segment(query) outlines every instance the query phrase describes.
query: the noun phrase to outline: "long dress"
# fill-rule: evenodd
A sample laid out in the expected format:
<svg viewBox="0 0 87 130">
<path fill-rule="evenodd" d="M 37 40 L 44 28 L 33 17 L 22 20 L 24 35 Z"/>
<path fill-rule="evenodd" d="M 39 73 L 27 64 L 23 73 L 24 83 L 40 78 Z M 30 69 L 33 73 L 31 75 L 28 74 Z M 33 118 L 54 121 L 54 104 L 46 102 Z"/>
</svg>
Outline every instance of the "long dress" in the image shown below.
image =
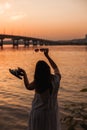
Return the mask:
<svg viewBox="0 0 87 130">
<path fill-rule="evenodd" d="M 32 107 L 29 117 L 29 121 L 28 123 L 29 127 L 28 125 L 28 130 L 61 130 L 60 125 L 59 113 L 58 102 L 57 96 L 60 83 L 60 79 L 58 75 L 54 74 L 56 75 L 51 76 L 53 77 L 52 80 L 53 90 L 51 96 L 50 94 L 48 90 L 47 90 L 43 93 L 41 94 L 37 93 L 36 92 L 32 103 Z"/>
</svg>

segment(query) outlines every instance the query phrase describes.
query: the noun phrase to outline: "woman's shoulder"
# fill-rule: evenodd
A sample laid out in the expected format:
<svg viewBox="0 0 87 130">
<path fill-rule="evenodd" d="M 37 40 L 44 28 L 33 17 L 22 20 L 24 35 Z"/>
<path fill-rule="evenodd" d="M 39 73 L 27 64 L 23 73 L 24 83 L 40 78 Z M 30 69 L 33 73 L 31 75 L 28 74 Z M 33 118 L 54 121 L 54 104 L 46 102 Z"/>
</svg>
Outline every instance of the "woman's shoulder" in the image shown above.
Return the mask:
<svg viewBox="0 0 87 130">
<path fill-rule="evenodd" d="M 61 78 L 59 74 L 51 74 L 51 80 L 54 81 L 60 82 Z"/>
</svg>

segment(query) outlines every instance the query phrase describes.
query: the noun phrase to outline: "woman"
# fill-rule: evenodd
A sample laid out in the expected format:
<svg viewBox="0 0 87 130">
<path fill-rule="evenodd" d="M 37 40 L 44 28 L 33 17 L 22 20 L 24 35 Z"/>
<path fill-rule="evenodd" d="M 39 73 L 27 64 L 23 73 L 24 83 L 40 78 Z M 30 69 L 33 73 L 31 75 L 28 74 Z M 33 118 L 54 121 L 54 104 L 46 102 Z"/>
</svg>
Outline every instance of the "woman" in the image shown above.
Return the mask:
<svg viewBox="0 0 87 130">
<path fill-rule="evenodd" d="M 29 126 L 28 130 L 60 130 L 59 114 L 58 109 L 58 105 L 57 96 L 59 88 L 61 77 L 60 71 L 59 70 L 57 66 L 54 62 L 50 57 L 48 53 L 49 51 L 48 49 L 44 49 L 43 51 L 45 56 L 48 60 L 50 64 L 54 71 L 54 75 L 51 74 L 49 65 L 44 61 L 39 61 L 37 62 L 35 71 L 34 80 L 32 83 L 29 83 L 26 72 L 23 69 L 19 68 L 19 71 L 23 74 L 25 87 L 29 90 L 35 90 L 35 95 L 32 104 L 32 108 L 30 113 L 29 122 Z"/>
</svg>

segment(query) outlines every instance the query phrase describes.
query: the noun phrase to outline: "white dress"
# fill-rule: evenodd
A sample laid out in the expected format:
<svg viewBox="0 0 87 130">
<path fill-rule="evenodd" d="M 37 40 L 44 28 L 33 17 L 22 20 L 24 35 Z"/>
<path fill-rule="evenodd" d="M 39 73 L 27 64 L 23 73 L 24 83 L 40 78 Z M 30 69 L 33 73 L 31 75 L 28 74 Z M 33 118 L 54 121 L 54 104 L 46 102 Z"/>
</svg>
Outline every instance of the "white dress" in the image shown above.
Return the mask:
<svg viewBox="0 0 87 130">
<path fill-rule="evenodd" d="M 52 79 L 53 90 L 51 96 L 48 90 L 41 94 L 37 93 L 35 93 L 34 99 L 32 103 L 32 107 L 29 117 L 29 123 L 28 130 L 61 130 L 60 125 L 59 117 L 58 102 L 57 97 L 60 81 L 59 76 L 55 74 Z"/>
</svg>

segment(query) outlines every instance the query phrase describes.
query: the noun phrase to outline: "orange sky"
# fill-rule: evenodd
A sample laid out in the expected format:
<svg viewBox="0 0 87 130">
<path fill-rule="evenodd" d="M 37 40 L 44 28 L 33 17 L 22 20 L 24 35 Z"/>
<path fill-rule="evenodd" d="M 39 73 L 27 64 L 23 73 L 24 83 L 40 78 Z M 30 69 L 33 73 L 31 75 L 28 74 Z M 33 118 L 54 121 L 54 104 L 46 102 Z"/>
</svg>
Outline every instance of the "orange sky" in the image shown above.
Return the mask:
<svg viewBox="0 0 87 130">
<path fill-rule="evenodd" d="M 13 34 L 23 35 L 27 36 L 38 37 L 48 39 L 58 40 L 69 39 L 80 38 L 84 37 L 85 34 L 87 34 L 87 0 L 0 0 L 0 33 Z"/>
</svg>

